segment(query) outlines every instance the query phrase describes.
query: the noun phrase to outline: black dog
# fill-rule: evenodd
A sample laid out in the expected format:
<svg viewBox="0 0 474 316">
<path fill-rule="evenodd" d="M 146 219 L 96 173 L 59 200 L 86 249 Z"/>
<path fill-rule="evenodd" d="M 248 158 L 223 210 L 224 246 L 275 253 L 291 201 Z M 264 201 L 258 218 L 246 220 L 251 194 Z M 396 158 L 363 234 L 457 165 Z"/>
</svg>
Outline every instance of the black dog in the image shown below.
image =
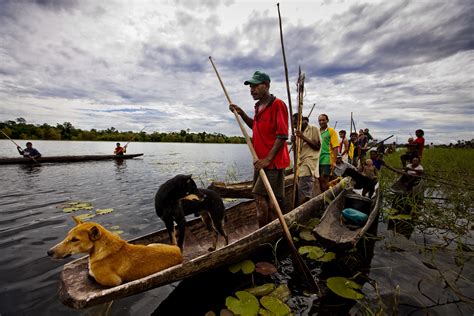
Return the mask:
<svg viewBox="0 0 474 316">
<path fill-rule="evenodd" d="M 157 215 L 163 220 L 167 229 L 172 244 L 177 244 L 182 250 L 184 242 L 186 220 L 185 216 L 190 214 L 201 215 L 207 228 L 216 232 L 216 240 L 214 244 L 214 249 L 210 248 L 210 250 L 214 250 L 217 243 L 217 234 L 216 230 L 222 234 L 226 240 L 227 245 L 227 235 L 224 230 L 222 225 L 225 209 L 221 198 L 215 192 L 202 189 L 198 189 L 191 175 L 178 175 L 162 184 L 155 195 L 155 207 Z M 177 222 L 178 232 L 178 241 L 176 242 L 174 227 L 174 222 Z"/>
<path fill-rule="evenodd" d="M 356 170 L 351 168 L 347 168 L 343 173 L 343 177 L 348 176 L 349 176 L 355 181 L 355 185 L 354 188 L 357 189 L 363 189 L 362 192 L 362 196 L 365 196 L 368 192 L 369 194 L 369 198 L 371 198 L 375 190 L 375 186 L 377 182 L 377 179 L 372 179 L 360 173 Z"/>
<path fill-rule="evenodd" d="M 182 205 L 185 215 L 194 214 L 201 217 L 208 230 L 214 232 L 214 241 L 212 246 L 207 250 L 213 251 L 217 248 L 218 236 L 220 234 L 225 238 L 225 245 L 228 245 L 228 236 L 224 228 L 225 208 L 224 204 L 220 196 L 214 191 L 206 189 L 198 189 L 204 198 L 198 201 L 194 200 L 182 200 Z"/>
<path fill-rule="evenodd" d="M 202 196 L 190 175 L 178 175 L 173 178 L 168 180 L 160 186 L 155 196 L 155 209 L 157 214 L 164 222 L 170 238 L 171 243 L 178 246 L 183 249 L 186 219 L 185 218 L 185 213 L 182 207 L 181 200 L 188 199 L 201 200 Z M 174 222 L 176 222 L 179 230 L 178 241 L 177 243 L 174 230 Z"/>
</svg>

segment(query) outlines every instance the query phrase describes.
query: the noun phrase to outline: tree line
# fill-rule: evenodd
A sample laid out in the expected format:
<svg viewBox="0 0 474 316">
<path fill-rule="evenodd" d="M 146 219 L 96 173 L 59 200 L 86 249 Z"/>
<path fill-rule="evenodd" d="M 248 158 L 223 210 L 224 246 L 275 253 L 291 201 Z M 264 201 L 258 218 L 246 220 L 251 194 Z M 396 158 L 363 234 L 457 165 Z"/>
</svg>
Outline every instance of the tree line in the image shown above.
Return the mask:
<svg viewBox="0 0 474 316">
<path fill-rule="evenodd" d="M 67 140 L 90 141 L 116 141 L 125 142 L 129 141 L 140 142 L 174 142 L 197 143 L 245 143 L 245 138 L 237 136 L 227 136 L 220 133 L 209 133 L 203 132 L 195 133 L 188 130 L 182 130 L 178 132 L 171 132 L 167 133 L 155 132 L 149 134 L 145 132 L 137 132 L 129 131 L 123 132 L 111 127 L 104 130 L 90 129 L 92 130 L 84 130 L 76 128 L 69 122 L 65 122 L 62 124 L 57 123 L 55 127 L 45 123 L 41 125 L 37 124 L 28 124 L 24 118 L 18 118 L 15 120 L 10 120 L 0 123 L 0 129 L 12 139 L 37 140 Z M 5 138 L 4 134 L 0 134 L 0 138 Z"/>
</svg>

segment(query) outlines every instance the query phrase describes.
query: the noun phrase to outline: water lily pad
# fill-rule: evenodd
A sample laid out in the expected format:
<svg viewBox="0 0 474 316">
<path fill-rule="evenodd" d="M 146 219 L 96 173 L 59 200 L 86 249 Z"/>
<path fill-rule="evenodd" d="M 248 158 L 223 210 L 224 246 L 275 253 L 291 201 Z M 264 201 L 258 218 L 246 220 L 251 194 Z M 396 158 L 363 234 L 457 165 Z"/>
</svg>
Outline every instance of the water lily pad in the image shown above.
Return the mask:
<svg viewBox="0 0 474 316">
<path fill-rule="evenodd" d="M 114 209 L 112 208 L 108 208 L 106 209 L 97 209 L 96 212 L 97 215 L 101 215 L 110 213 L 114 211 Z"/>
<path fill-rule="evenodd" d="M 256 265 L 255 270 L 256 272 L 261 274 L 264 275 L 270 275 L 276 272 L 278 272 L 277 271 L 276 267 L 272 264 L 267 262 L 258 262 Z"/>
<path fill-rule="evenodd" d="M 255 269 L 255 264 L 250 260 L 244 260 L 244 261 L 237 263 L 233 265 L 229 266 L 229 271 L 233 273 L 236 273 L 241 270 L 244 274 L 248 274 L 252 273 Z"/>
<path fill-rule="evenodd" d="M 317 259 L 318 261 L 325 262 L 329 262 L 335 259 L 336 258 L 336 254 L 333 252 L 328 252 L 324 254 L 325 255 Z"/>
<path fill-rule="evenodd" d="M 110 229 L 113 230 L 117 230 L 121 227 L 118 225 L 113 225 L 115 226 L 111 226 Z"/>
<path fill-rule="evenodd" d="M 316 227 L 320 223 L 320 219 L 318 218 L 312 218 L 304 225 L 312 229 Z"/>
<path fill-rule="evenodd" d="M 113 230 L 115 231 L 110 231 L 113 233 L 119 236 L 125 232 L 122 230 Z"/>
<path fill-rule="evenodd" d="M 279 299 L 275 297 L 271 296 L 265 296 L 260 299 L 260 303 L 269 311 L 274 315 L 288 315 L 292 312 L 291 311 L 290 307 Z"/>
<path fill-rule="evenodd" d="M 91 210 L 94 208 L 93 207 L 90 202 L 65 202 L 67 203 L 60 204 L 59 207 L 63 209 L 64 212 L 69 213 L 74 212 L 80 210 Z"/>
<path fill-rule="evenodd" d="M 82 221 L 83 220 L 89 219 L 95 217 L 95 214 L 89 214 L 85 213 L 87 214 L 83 214 L 75 216 L 78 219 Z"/>
<path fill-rule="evenodd" d="M 302 230 L 299 235 L 301 239 L 308 241 L 315 241 L 316 239 L 312 233 L 312 231 L 308 230 Z"/>
<path fill-rule="evenodd" d="M 325 255 L 325 253 L 323 249 L 319 247 L 315 246 L 303 246 L 299 248 L 298 251 L 301 255 L 306 254 L 307 254 L 308 258 L 316 260 L 319 258 L 320 258 Z"/>
<path fill-rule="evenodd" d="M 355 290 L 362 288 L 362 286 L 353 281 L 343 277 L 332 277 L 327 279 L 327 284 L 328 288 L 336 294 L 342 297 L 350 299 L 357 300 L 361 299 L 365 296 L 363 294 Z"/>
<path fill-rule="evenodd" d="M 277 298 L 284 302 L 286 302 L 291 296 L 291 292 L 287 285 L 288 284 L 280 284 L 275 290 L 268 295 L 268 296 L 272 296 Z"/>
<path fill-rule="evenodd" d="M 265 283 L 265 284 L 244 290 L 251 294 L 258 297 L 267 295 L 276 289 L 276 285 L 272 283 Z"/>
<path fill-rule="evenodd" d="M 240 315 L 257 315 L 259 310 L 260 306 L 258 299 L 253 295 L 245 291 L 239 291 L 234 294 L 238 297 L 237 298 L 230 296 L 226 298 L 225 304 L 227 308 L 235 314 Z"/>
</svg>

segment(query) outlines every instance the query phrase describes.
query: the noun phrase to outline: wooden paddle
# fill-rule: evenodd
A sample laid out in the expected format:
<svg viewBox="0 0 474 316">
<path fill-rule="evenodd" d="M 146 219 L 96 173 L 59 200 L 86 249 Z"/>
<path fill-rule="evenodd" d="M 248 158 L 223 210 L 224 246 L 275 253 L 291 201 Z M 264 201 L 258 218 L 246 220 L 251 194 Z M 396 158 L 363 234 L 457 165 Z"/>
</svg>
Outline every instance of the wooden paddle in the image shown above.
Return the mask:
<svg viewBox="0 0 474 316">
<path fill-rule="evenodd" d="M 280 223 L 284 232 L 284 235 L 291 252 L 295 266 L 305 277 L 310 288 L 320 296 L 321 296 L 321 292 L 310 271 L 306 265 L 303 259 L 298 252 L 292 240 L 291 235 L 276 198 L 266 175 L 263 169 L 260 169 L 259 174 L 260 177 L 263 182 L 274 209 L 276 212 Z M 254 161 L 258 160 L 258 157 L 252 144 L 249 136 L 239 117 L 238 113 L 234 109 L 233 113 L 234 113 L 236 120 L 246 140 L 246 142 L 251 153 Z M 212 60 L 211 56 L 208 57 L 212 65 L 229 104 L 233 104 L 232 103 L 217 69 Z"/>
<path fill-rule="evenodd" d="M 21 148 L 21 146 L 20 146 L 15 142 L 2 130 L 0 130 L 4 136 L 8 138 L 12 143 L 16 145 L 17 148 Z M 34 162 L 39 164 L 39 163 L 35 158 L 28 155 L 29 156 L 25 156 L 27 157 L 34 161 Z"/>
</svg>

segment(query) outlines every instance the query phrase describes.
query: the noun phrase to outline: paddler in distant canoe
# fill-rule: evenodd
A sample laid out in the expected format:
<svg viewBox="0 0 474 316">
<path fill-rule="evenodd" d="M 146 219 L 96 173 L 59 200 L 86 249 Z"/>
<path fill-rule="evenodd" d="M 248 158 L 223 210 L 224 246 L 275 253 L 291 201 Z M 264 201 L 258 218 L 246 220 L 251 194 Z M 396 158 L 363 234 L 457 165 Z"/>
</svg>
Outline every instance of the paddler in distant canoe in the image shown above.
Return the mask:
<svg viewBox="0 0 474 316">
<path fill-rule="evenodd" d="M 117 155 L 122 155 L 127 152 L 126 151 L 127 145 L 126 145 L 123 147 L 121 147 L 120 143 L 116 143 L 116 147 L 114 151 L 114 154 Z"/>
<path fill-rule="evenodd" d="M 17 146 L 17 149 L 20 154 L 21 155 L 26 158 L 33 159 L 33 160 L 41 157 L 41 156 L 40 152 L 36 149 L 32 147 L 32 143 L 31 142 L 27 142 L 26 144 L 26 148 L 24 149 L 23 149 L 19 146 Z"/>
</svg>

